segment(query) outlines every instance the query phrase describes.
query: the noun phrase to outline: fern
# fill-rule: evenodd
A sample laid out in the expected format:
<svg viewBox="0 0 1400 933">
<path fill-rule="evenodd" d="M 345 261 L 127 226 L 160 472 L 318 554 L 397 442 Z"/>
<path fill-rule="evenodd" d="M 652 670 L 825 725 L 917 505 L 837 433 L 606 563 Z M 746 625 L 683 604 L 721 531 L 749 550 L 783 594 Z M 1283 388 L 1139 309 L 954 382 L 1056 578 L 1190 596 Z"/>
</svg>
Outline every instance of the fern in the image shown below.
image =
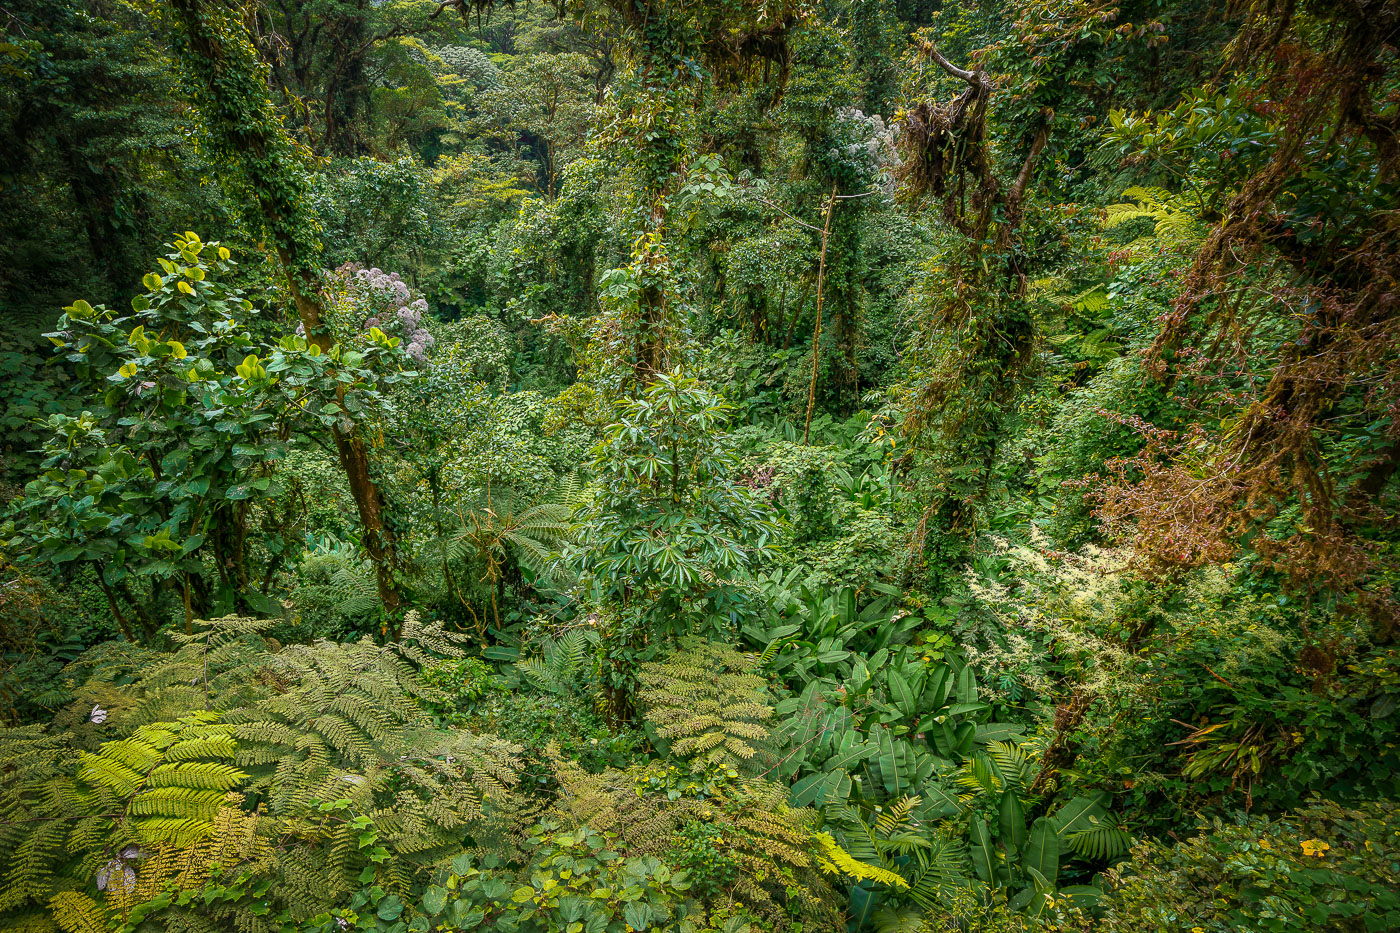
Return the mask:
<svg viewBox="0 0 1400 933">
<path fill-rule="evenodd" d="M 788 806 L 787 787 L 753 779 L 713 782 L 704 794 L 656 786 L 653 779 L 668 769 L 655 764 L 593 774 L 583 771 L 575 762 L 560 760 L 555 749 L 552 761 L 561 792 L 554 813 L 571 825 L 616 834 L 615 848 L 625 857 L 641 855 L 662 856 L 672 845 L 675 834 L 688 823 L 701 822 L 716 826 L 731 844 L 742 873 L 730 895 L 747 905 L 776 928 L 787 929 L 795 913 L 806 913 L 805 922 L 833 928 L 839 920 L 827 865 L 835 865 L 818 838 L 816 813 Z"/>
<path fill-rule="evenodd" d="M 1128 851 L 1132 844 L 1132 836 L 1120 826 L 1107 823 L 1067 834 L 1065 840 L 1075 853 L 1090 859 L 1101 860 L 1113 859 Z"/>
<path fill-rule="evenodd" d="M 53 735 L 39 727 L 0 732 L 0 925 L 53 901 L 75 925 L 83 919 L 78 900 L 54 897 L 101 882 L 107 910 L 121 910 L 169 886 L 187 890 L 206 884 L 210 865 L 235 866 L 277 879 L 277 902 L 299 918 L 325 911 L 357 889 L 366 858 L 359 841 L 369 826 L 390 855 L 379 869 L 382 886 L 405 892 L 422 879 L 417 873 L 460 852 L 472 827 L 483 824 L 486 813 L 519 813 L 511 799 L 520 764 L 519 748 L 492 737 L 435 728 L 420 702 L 440 696 L 417 672 L 434 657 L 460 655 L 460 638 L 409 613 L 400 640 L 382 646 L 371 641 L 283 646 L 266 637 L 267 622 L 233 618 L 203 624 L 166 655 L 147 655 L 139 669 L 105 651 L 70 666 L 92 678 L 75 689 L 74 721 L 93 695 L 120 694 L 101 729 L 118 736 L 84 750 L 90 730 Z M 247 903 L 171 915 L 176 928 L 262 930 Z M 167 722 L 152 718 L 182 706 L 184 714 Z M 327 816 L 321 802 L 334 800 L 338 816 Z M 118 688 L 109 675 L 129 682 Z"/>
<path fill-rule="evenodd" d="M 821 868 L 829 873 L 843 875 L 859 881 L 870 880 L 899 889 L 906 889 L 910 886 L 899 874 L 878 865 L 856 860 L 852 855 L 840 847 L 829 833 L 817 833 L 816 838 L 822 850 Z"/>
<path fill-rule="evenodd" d="M 55 922 L 64 933 L 106 933 L 108 927 L 106 914 L 92 898 L 79 892 L 65 891 L 56 895 L 49 901 Z"/>
<path fill-rule="evenodd" d="M 113 819 L 130 821 L 130 833 L 142 842 L 168 842 L 185 846 L 207 837 L 227 792 L 242 785 L 249 775 L 228 763 L 237 750 L 231 728 L 218 722 L 217 714 L 197 711 L 174 723 L 142 726 L 127 739 L 105 743 L 97 753 L 82 753 L 77 778 L 80 786 L 88 786 L 99 804 L 120 815 Z M 118 828 L 119 837 L 129 834 Z"/>
<path fill-rule="evenodd" d="M 962 842 L 943 833 L 928 837 L 928 843 L 925 847 L 915 851 L 910 862 L 905 864 L 901 870 L 908 881 L 910 899 L 924 910 L 931 910 L 950 890 L 967 885 L 969 856 Z"/>
<path fill-rule="evenodd" d="M 599 641 L 596 631 L 589 629 L 573 629 L 546 646 L 541 657 L 522 660 L 516 664 L 516 668 L 527 682 L 539 691 L 561 696 L 576 695 L 580 692 L 583 678 L 593 663 L 589 654 Z"/>
<path fill-rule="evenodd" d="M 329 617 L 349 621 L 362 619 L 377 612 L 380 606 L 373 567 L 354 544 L 330 539 L 317 542 L 302 558 L 298 570 L 301 583 L 294 591 L 295 605 L 303 612 L 326 613 Z"/>
<path fill-rule="evenodd" d="M 756 661 L 727 646 L 699 642 L 677 650 L 661 661 L 642 665 L 638 676 L 643 686 L 638 695 L 645 705 L 645 717 L 670 744 L 671 753 L 703 765 L 720 764 L 735 765 L 754 759 L 758 744 L 769 738 L 766 723 L 773 718 L 773 709 L 764 702 L 766 681 L 755 673 Z"/>
<path fill-rule="evenodd" d="M 1033 769 L 1028 754 L 1015 743 L 1007 741 L 995 741 L 988 744 L 985 750 L 976 753 L 963 763 L 954 778 L 955 783 L 967 791 L 959 796 L 966 801 L 982 795 L 997 797 L 1006 789 L 1023 797 L 1033 777 Z"/>
<path fill-rule="evenodd" d="M 576 474 L 571 474 L 551 495 L 519 506 L 508 497 L 503 502 L 499 495 L 493 498 L 488 487 L 485 502 L 478 507 L 461 511 L 449 555 L 452 560 L 479 559 L 485 581 L 493 584 L 500 579 L 508 553 L 521 565 L 540 577 L 558 577 L 563 571 L 562 565 L 554 559 L 560 545 L 567 541 L 572 533 L 571 517 L 582 494 L 582 487 Z"/>
<path fill-rule="evenodd" d="M 1124 197 L 1133 200 L 1106 206 L 1103 224 L 1106 229 L 1113 229 L 1136 220 L 1150 219 L 1154 222 L 1153 237 L 1168 245 L 1176 245 L 1186 243 L 1198 237 L 1198 204 L 1180 195 L 1173 195 L 1161 188 L 1132 186 L 1124 191 Z M 1143 237 L 1127 245 L 1129 251 L 1137 251 L 1148 245 L 1152 238 Z"/>
</svg>

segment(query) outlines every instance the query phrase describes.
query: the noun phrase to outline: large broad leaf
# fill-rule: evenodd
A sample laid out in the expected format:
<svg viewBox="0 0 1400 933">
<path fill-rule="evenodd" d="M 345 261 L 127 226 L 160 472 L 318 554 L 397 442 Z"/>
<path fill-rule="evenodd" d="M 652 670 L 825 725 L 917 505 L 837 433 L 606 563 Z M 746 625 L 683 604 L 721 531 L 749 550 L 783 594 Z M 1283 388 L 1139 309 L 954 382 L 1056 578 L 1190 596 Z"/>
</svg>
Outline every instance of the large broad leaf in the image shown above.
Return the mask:
<svg viewBox="0 0 1400 933">
<path fill-rule="evenodd" d="M 959 703 L 972 703 L 977 701 L 978 697 L 976 679 L 971 666 L 962 669 L 957 678 L 956 698 Z"/>
<path fill-rule="evenodd" d="M 1106 812 L 1102 805 L 1103 796 L 1099 793 L 1077 797 L 1069 801 L 1050 817 L 1062 842 L 1067 845 L 1067 840 L 1075 833 L 1085 831 L 1100 825 L 1099 821 L 1105 818 Z"/>
<path fill-rule="evenodd" d="M 924 709 L 937 710 L 944 706 L 947 700 L 949 687 L 952 677 L 951 668 L 945 664 L 940 664 L 929 669 L 924 688 L 922 701 Z"/>
<path fill-rule="evenodd" d="M 894 797 L 901 796 L 909 790 L 901 768 L 905 756 L 903 747 L 896 745 L 888 729 L 880 729 L 878 736 L 878 751 L 873 761 L 877 768 L 881 782 L 889 794 Z"/>
<path fill-rule="evenodd" d="M 855 591 L 853 587 L 843 587 L 838 596 L 839 610 L 839 616 L 842 624 L 849 624 L 857 619 L 857 613 Z"/>
<path fill-rule="evenodd" d="M 1031 830 L 1022 859 L 1024 865 L 1037 871 L 1050 885 L 1054 884 L 1058 876 L 1060 840 L 1053 822 L 1044 817 L 1036 821 Z"/>
<path fill-rule="evenodd" d="M 853 658 L 851 671 L 847 686 L 851 694 L 855 696 L 861 695 L 871 680 L 869 671 L 864 659 L 857 656 Z"/>
<path fill-rule="evenodd" d="M 1036 895 L 1036 889 L 1032 886 L 1028 886 L 1009 899 L 1008 904 L 1009 909 L 1013 911 L 1021 911 L 1029 904 L 1032 898 Z"/>
<path fill-rule="evenodd" d="M 920 817 L 924 820 L 935 820 L 955 815 L 963 811 L 964 805 L 955 793 L 935 783 L 927 782 L 920 787 L 922 802 L 920 809 Z"/>
<path fill-rule="evenodd" d="M 970 854 L 974 870 L 983 881 L 990 885 L 995 884 L 995 875 L 996 855 L 992 845 L 991 835 L 986 821 L 973 814 L 970 818 Z"/>
<path fill-rule="evenodd" d="M 866 759 L 878 747 L 873 743 L 863 741 L 858 733 L 853 730 L 848 730 L 841 735 L 837 744 L 836 751 L 823 765 L 827 770 L 846 769 L 857 763 Z"/>
<path fill-rule="evenodd" d="M 801 632 L 801 625 L 796 623 L 788 623 L 777 627 L 768 631 L 767 636 L 770 641 L 776 641 L 791 637 Z"/>
<path fill-rule="evenodd" d="M 790 790 L 790 800 L 793 806 L 802 807 L 812 805 L 819 806 L 844 802 L 849 796 L 851 788 L 850 776 L 844 770 L 833 770 L 807 776 L 793 784 Z"/>
<path fill-rule="evenodd" d="M 982 724 L 976 727 L 976 741 L 981 744 L 997 741 L 1004 741 L 1022 737 L 1026 729 L 1022 726 L 1011 724 L 994 722 Z"/>
<path fill-rule="evenodd" d="M 877 905 L 876 895 L 868 889 L 860 885 L 853 885 L 850 890 L 849 924 L 847 929 L 856 930 L 868 929 Z"/>
<path fill-rule="evenodd" d="M 775 712 L 778 716 L 786 717 L 802 709 L 815 709 L 822 704 L 822 696 L 820 686 L 817 682 L 810 682 L 800 696 L 787 698 L 779 702 L 775 707 Z"/>
<path fill-rule="evenodd" d="M 906 904 L 896 907 L 884 906 L 876 914 L 874 922 L 876 933 L 922 933 L 928 928 L 921 909 L 913 904 Z"/>
<path fill-rule="evenodd" d="M 1062 888 L 1058 891 L 1056 896 L 1070 898 L 1074 906 L 1086 909 L 1095 906 L 1102 898 L 1103 892 L 1099 887 L 1092 885 L 1074 885 Z"/>
<path fill-rule="evenodd" d="M 633 930 L 642 931 L 650 928 L 653 913 L 650 905 L 640 901 L 633 901 L 625 905 L 623 913 L 626 922 Z"/>
<path fill-rule="evenodd" d="M 1026 821 L 1024 809 L 1015 792 L 1008 790 L 1002 793 L 999 809 L 1000 840 L 1010 851 L 1020 851 L 1025 844 L 1027 837 Z"/>
<path fill-rule="evenodd" d="M 849 798 L 852 786 L 851 777 L 847 772 L 840 770 L 828 771 L 820 803 L 821 805 L 843 803 Z"/>
<path fill-rule="evenodd" d="M 911 718 L 917 714 L 915 696 L 908 683 L 899 672 L 891 668 L 888 672 L 888 682 L 892 699 L 904 717 Z"/>
<path fill-rule="evenodd" d="M 432 885 L 425 892 L 422 898 L 422 909 L 429 916 L 435 916 L 444 910 L 448 897 L 448 892 L 440 886 Z"/>
<path fill-rule="evenodd" d="M 967 757 L 972 750 L 976 737 L 976 726 L 970 722 L 963 722 L 954 727 L 951 722 L 945 721 L 932 725 L 927 734 L 931 737 L 933 746 L 942 757 L 955 761 L 959 761 Z"/>
<path fill-rule="evenodd" d="M 793 807 L 805 807 L 814 804 L 820 798 L 828 775 L 823 772 L 806 776 L 794 783 L 790 789 L 790 802 Z"/>
</svg>

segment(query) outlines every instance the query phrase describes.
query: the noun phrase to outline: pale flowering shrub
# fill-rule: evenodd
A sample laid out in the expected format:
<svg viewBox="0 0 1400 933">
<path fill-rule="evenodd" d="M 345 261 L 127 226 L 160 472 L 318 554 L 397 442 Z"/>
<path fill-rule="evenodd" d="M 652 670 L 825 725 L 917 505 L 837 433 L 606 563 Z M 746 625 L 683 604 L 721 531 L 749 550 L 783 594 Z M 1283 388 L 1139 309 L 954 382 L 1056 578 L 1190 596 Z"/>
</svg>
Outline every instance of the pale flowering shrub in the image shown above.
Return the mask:
<svg viewBox="0 0 1400 933">
<path fill-rule="evenodd" d="M 330 310 L 337 328 L 353 333 L 366 333 L 375 327 L 388 336 L 399 338 L 403 350 L 416 361 L 424 362 L 435 341 L 426 324 L 428 307 L 425 298 L 414 298 L 409 286 L 398 274 L 349 262 L 328 275 L 327 291 L 332 298 Z"/>
</svg>

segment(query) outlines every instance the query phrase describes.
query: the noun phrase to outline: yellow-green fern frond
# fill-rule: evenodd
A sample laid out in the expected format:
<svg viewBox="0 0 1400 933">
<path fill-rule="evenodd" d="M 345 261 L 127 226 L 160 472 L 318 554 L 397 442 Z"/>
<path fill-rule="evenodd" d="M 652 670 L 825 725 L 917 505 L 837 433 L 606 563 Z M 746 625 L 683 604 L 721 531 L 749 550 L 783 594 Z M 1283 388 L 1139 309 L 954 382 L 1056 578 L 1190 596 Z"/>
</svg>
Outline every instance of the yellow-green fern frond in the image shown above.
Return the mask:
<svg viewBox="0 0 1400 933">
<path fill-rule="evenodd" d="M 660 661 L 643 665 L 638 675 L 644 687 L 638 694 L 645 705 L 645 716 L 661 737 L 670 741 L 673 755 L 704 764 L 735 764 L 752 759 L 768 736 L 767 722 L 773 718 L 773 709 L 765 703 L 765 680 L 755 673 L 757 662 L 728 646 L 699 642 L 687 645 Z"/>
<path fill-rule="evenodd" d="M 1196 203 L 1182 195 L 1174 195 L 1162 188 L 1133 186 L 1124 191 L 1124 196 L 1132 201 L 1109 205 L 1105 209 L 1103 225 L 1107 229 L 1113 229 L 1135 220 L 1150 219 L 1154 221 L 1153 237 L 1169 244 L 1181 243 L 1199 235 L 1198 208 Z M 1151 238 L 1141 238 L 1128 245 L 1128 250 L 1136 250 L 1146 245 Z"/>
<path fill-rule="evenodd" d="M 843 875 L 859 881 L 870 880 L 902 890 L 908 888 L 908 883 L 897 873 L 881 867 L 857 860 L 837 844 L 834 838 L 828 833 L 818 833 L 814 836 L 821 849 L 822 859 L 820 866 L 829 873 Z"/>
<path fill-rule="evenodd" d="M 108 926 L 105 913 L 93 899 L 82 893 L 73 891 L 64 891 L 51 898 L 50 905 L 55 922 L 64 933 L 106 933 Z"/>
</svg>

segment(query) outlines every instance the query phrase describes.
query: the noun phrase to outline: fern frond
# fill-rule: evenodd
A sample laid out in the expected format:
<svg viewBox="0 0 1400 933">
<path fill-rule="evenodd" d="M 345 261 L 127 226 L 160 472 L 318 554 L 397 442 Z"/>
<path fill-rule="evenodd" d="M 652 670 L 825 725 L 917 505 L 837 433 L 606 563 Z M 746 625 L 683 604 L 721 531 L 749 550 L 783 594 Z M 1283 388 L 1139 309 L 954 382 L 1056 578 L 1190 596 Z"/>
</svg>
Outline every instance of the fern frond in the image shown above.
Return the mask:
<svg viewBox="0 0 1400 933">
<path fill-rule="evenodd" d="M 645 705 L 644 715 L 661 736 L 672 740 L 672 752 L 680 757 L 706 763 L 736 764 L 753 759 L 769 734 L 767 724 L 775 714 L 765 701 L 765 681 L 754 673 L 756 661 L 727 646 L 701 642 L 683 647 L 660 661 L 643 664 L 638 675 L 643 686 L 638 695 Z"/>
<path fill-rule="evenodd" d="M 829 833 L 818 833 L 815 837 L 820 847 L 823 859 L 820 866 L 827 872 L 846 876 L 858 881 L 869 880 L 902 890 L 908 889 L 909 885 L 900 875 L 882 867 L 857 860 L 839 846 Z"/>
<path fill-rule="evenodd" d="M 995 741 L 988 744 L 987 753 L 1001 778 L 1005 783 L 1019 790 L 1026 788 L 1032 776 L 1029 756 L 1019 745 L 1009 741 Z"/>
<path fill-rule="evenodd" d="M 49 903 L 55 922 L 64 933 L 107 933 L 107 920 L 105 914 L 94 900 L 86 895 L 75 891 L 65 891 L 54 896 Z"/>
<path fill-rule="evenodd" d="M 909 895 L 914 902 L 929 911 L 952 889 L 967 884 L 969 859 L 966 851 L 959 842 L 941 833 L 929 838 L 929 846 L 914 853 L 912 864 L 905 869 L 910 888 Z"/>
<path fill-rule="evenodd" d="M 1103 860 L 1115 858 L 1128 851 L 1132 844 L 1132 836 L 1124 829 L 1116 825 L 1104 824 L 1068 834 L 1066 838 L 1068 845 L 1078 854 L 1090 859 Z"/>
</svg>

